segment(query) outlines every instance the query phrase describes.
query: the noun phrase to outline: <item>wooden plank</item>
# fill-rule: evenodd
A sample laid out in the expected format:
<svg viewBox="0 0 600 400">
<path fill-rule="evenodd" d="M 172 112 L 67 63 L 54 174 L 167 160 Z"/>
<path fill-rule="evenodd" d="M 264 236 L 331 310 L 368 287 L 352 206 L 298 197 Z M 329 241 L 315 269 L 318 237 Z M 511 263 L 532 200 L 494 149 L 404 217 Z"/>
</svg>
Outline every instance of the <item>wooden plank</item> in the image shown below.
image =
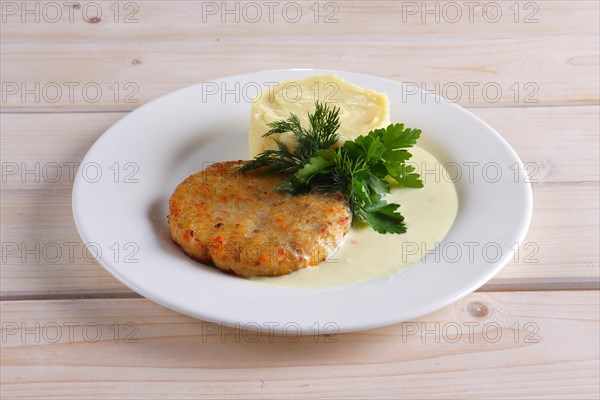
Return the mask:
<svg viewBox="0 0 600 400">
<path fill-rule="evenodd" d="M 347 398 L 469 398 L 492 398 L 597 399 L 599 394 L 599 300 L 599 291 L 559 292 L 476 293 L 444 309 L 417 320 L 364 332 L 324 336 L 308 332 L 297 338 L 295 330 L 289 328 L 287 335 L 271 335 L 267 327 L 260 327 L 260 334 L 242 326 L 237 330 L 192 319 L 167 310 L 144 299 L 134 299 L 2 302 L 1 394 L 3 398 L 36 398 L 65 399 L 86 397 L 95 399 L 160 398 Z"/>
<path fill-rule="evenodd" d="M 92 114 L 34 115 L 3 115 L 0 124 L 1 136 L 2 182 L 0 215 L 2 220 L 0 228 L 2 239 L 2 261 L 0 286 L 2 294 L 24 296 L 83 295 L 104 296 L 131 292 L 106 272 L 88 254 L 75 228 L 71 210 L 71 194 L 73 178 L 79 164 L 88 149 L 98 137 L 124 114 L 90 113 Z"/>
<path fill-rule="evenodd" d="M 483 107 L 599 104 L 598 34 L 504 38 L 492 37 L 452 38 L 444 37 L 395 40 L 328 41 L 268 42 L 257 53 L 257 47 L 244 42 L 198 42 L 190 41 L 166 42 L 96 42 L 91 52 L 88 43 L 36 43 L 5 42 L 2 47 L 3 68 L 0 76 L 3 88 L 2 108 L 3 112 L 43 110 L 66 111 L 95 110 L 130 110 L 152 99 L 188 85 L 225 76 L 267 69 L 307 67 L 344 70 L 387 77 L 435 92 L 462 105 Z M 372 60 L 382 60 L 374 70 Z"/>
<path fill-rule="evenodd" d="M 532 182 L 555 185 L 564 183 L 581 184 L 598 182 L 600 174 L 596 165 L 600 156 L 599 141 L 600 122 L 598 118 L 599 106 L 579 106 L 573 107 L 508 108 L 470 109 L 477 115 L 494 127 L 515 149 L 523 161 L 528 164 Z M 5 114 L 0 121 L 0 153 L 3 162 L 2 185 L 4 190 L 15 190 L 70 189 L 77 166 L 95 140 L 107 129 L 126 114 L 122 113 L 79 113 L 75 114 L 39 114 L 35 115 Z"/>
<path fill-rule="evenodd" d="M 71 201 L 70 190 L 36 190 L 2 192 L 2 242 L 1 295 L 7 297 L 40 296 L 44 298 L 62 293 L 67 296 L 105 296 L 111 293 L 122 293 L 128 291 L 96 263 L 92 254 L 87 251 L 74 226 L 70 207 Z M 598 222 L 599 218 L 598 205 L 599 201 L 598 186 L 575 185 L 535 186 L 534 194 L 535 202 L 533 220 L 528 234 L 517 255 L 483 290 L 536 289 L 598 288 L 600 279 Z"/>
<path fill-rule="evenodd" d="M 71 211 L 71 180 L 69 176 L 71 165 L 78 163 L 94 140 L 124 113 L 82 113 L 77 114 L 5 114 L 1 121 L 2 137 L 1 141 L 2 173 L 1 209 L 2 259 L 0 290 L 3 298 L 45 298 L 90 296 L 109 297 L 131 292 L 102 269 L 85 250 L 74 226 Z M 546 108 L 477 109 L 476 113 L 498 129 L 515 148 L 523 160 L 539 166 L 539 172 L 533 177 L 541 181 L 534 186 L 534 211 L 531 229 L 517 258 L 482 290 L 593 288 L 598 287 L 599 276 L 598 219 L 598 106 Z M 61 176 L 56 183 L 56 171 L 60 171 Z"/>
<path fill-rule="evenodd" d="M 218 41 L 269 42 L 296 41 L 300 38 L 314 40 L 366 40 L 375 39 L 389 41 L 403 36 L 418 37 L 434 37 L 443 36 L 464 37 L 481 36 L 521 37 L 525 35 L 537 35 L 598 33 L 599 6 L 597 1 L 540 0 L 536 1 L 462 2 L 421 1 L 415 2 L 339 0 L 334 2 L 296 1 L 292 4 L 241 1 L 228 3 L 207 1 L 112 1 L 80 2 L 79 8 L 50 1 L 5 2 L 3 10 L 5 15 L 0 31 L 5 42 L 32 42 L 59 43 L 68 38 L 70 42 L 111 41 Z"/>
<path fill-rule="evenodd" d="M 600 158 L 600 123 L 599 118 L 600 108 L 592 106 L 588 107 L 540 108 L 536 109 L 512 108 L 507 109 L 491 108 L 480 108 L 469 110 L 487 122 L 507 140 L 527 166 L 531 181 L 538 185 L 556 185 L 564 183 L 575 184 L 597 184 L 600 176 L 597 166 Z"/>
</svg>

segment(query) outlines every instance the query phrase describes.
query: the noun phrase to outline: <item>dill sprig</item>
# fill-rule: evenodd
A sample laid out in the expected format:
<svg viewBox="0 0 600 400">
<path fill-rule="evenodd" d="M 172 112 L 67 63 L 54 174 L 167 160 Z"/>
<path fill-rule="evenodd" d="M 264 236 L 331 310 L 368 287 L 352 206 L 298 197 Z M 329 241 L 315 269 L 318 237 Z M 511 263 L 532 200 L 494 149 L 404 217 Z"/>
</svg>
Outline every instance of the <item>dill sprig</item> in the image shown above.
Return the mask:
<svg viewBox="0 0 600 400">
<path fill-rule="evenodd" d="M 405 128 L 403 124 L 392 124 L 383 129 L 377 129 L 344 144 L 336 149 L 331 148 L 339 139 L 337 132 L 340 126 L 339 117 L 339 108 L 330 108 L 325 104 L 317 102 L 314 113 L 308 113 L 309 129 L 303 128 L 297 116 L 291 113 L 288 119 L 274 122 L 268 125 L 271 129 L 263 136 L 292 132 L 298 145 L 292 152 L 281 140 L 275 139 L 277 149 L 266 150 L 243 166 L 240 171 L 245 172 L 264 167 L 267 172 L 287 174 L 286 179 L 278 188 L 296 194 L 314 191 L 343 193 L 355 218 L 369 225 L 379 233 L 405 233 L 404 216 L 397 210 L 401 205 L 386 202 L 384 198 L 390 191 L 389 182 L 385 179 L 389 177 L 401 186 L 417 188 L 424 186 L 414 167 L 405 163 L 412 155 L 405 149 L 412 147 L 420 136 L 421 130 Z"/>
<path fill-rule="evenodd" d="M 280 140 L 274 139 L 278 149 L 270 149 L 263 152 L 242 167 L 240 171 L 244 172 L 259 168 L 268 167 L 267 172 L 291 174 L 304 167 L 319 150 L 327 149 L 334 145 L 339 139 L 337 132 L 340 126 L 339 117 L 339 108 L 329 109 L 326 104 L 317 101 L 315 113 L 308 113 L 309 129 L 303 128 L 298 117 L 291 113 L 287 120 L 279 120 L 267 125 L 271 128 L 263 137 L 290 132 L 294 134 L 298 146 L 292 151 Z"/>
</svg>

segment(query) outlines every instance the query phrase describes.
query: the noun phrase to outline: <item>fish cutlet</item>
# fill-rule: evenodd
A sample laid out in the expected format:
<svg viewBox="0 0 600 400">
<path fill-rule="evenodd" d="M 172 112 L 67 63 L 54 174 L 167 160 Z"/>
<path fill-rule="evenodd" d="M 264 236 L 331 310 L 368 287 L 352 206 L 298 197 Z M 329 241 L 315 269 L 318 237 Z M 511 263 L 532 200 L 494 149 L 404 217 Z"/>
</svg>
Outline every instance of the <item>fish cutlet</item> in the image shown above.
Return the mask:
<svg viewBox="0 0 600 400">
<path fill-rule="evenodd" d="M 169 202 L 169 226 L 172 240 L 184 250 L 191 258 L 243 277 L 284 275 L 305 267 L 315 265 L 327 258 L 328 254 L 337 247 L 350 228 L 352 219 L 351 213 L 342 193 L 327 194 L 317 193 L 294 195 L 276 189 L 283 179 L 282 175 L 265 173 L 259 170 L 243 173 L 236 173 L 247 161 L 231 161 L 212 164 L 202 171 L 190 176 L 177 187 Z"/>
</svg>

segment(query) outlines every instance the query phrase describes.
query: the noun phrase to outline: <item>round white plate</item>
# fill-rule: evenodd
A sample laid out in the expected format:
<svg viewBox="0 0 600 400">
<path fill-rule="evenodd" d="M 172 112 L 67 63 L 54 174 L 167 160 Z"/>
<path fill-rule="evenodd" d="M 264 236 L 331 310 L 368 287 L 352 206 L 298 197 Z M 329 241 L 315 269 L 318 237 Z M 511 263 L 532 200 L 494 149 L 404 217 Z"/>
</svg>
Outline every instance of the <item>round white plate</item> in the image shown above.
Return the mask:
<svg viewBox="0 0 600 400">
<path fill-rule="evenodd" d="M 414 87 L 386 79 L 347 72 L 302 69 L 266 71 L 224 78 L 187 87 L 153 101 L 128 114 L 103 134 L 87 153 L 78 171 L 73 191 L 73 214 L 79 232 L 89 251 L 111 274 L 134 291 L 166 307 L 201 319 L 246 329 L 262 329 L 279 332 L 327 333 L 368 329 L 416 318 L 446 306 L 480 287 L 506 264 L 524 237 L 531 217 L 532 195 L 523 166 L 515 152 L 495 130 L 469 112 L 432 94 L 416 92 Z M 182 180 L 213 162 L 249 158 L 247 146 L 251 99 L 263 88 L 283 80 L 331 73 L 364 87 L 389 94 L 392 121 L 423 129 L 419 145 L 432 153 L 454 173 L 459 200 L 459 209 L 455 223 L 435 254 L 404 272 L 350 286 L 326 288 L 285 288 L 269 286 L 229 275 L 191 260 L 169 238 L 167 217 L 169 196 Z"/>
</svg>

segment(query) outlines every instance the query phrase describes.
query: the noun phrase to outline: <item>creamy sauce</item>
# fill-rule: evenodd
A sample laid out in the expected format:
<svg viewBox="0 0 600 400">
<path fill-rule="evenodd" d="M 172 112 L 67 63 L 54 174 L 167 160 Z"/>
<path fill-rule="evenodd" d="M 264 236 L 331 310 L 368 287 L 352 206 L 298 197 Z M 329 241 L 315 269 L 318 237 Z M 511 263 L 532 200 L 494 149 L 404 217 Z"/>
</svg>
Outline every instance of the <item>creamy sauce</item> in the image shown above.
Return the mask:
<svg viewBox="0 0 600 400">
<path fill-rule="evenodd" d="M 426 252 L 434 250 L 436 245 L 441 242 L 454 222 L 458 208 L 458 199 L 454 184 L 437 173 L 428 180 L 424 180 L 424 187 L 418 189 L 393 187 L 387 201 L 402 205 L 399 210 L 404 216 L 407 232 L 403 234 L 379 234 L 369 227 L 354 225 L 339 248 L 330 255 L 329 259 L 316 266 L 303 269 L 284 276 L 251 278 L 255 281 L 271 285 L 291 287 L 328 287 L 353 284 L 389 275 L 402 270 L 420 260 Z M 434 156 L 419 147 L 408 150 L 414 155 L 409 162 L 416 164 L 417 170 L 437 170 L 438 162 Z"/>
<path fill-rule="evenodd" d="M 265 89 L 257 100 L 252 103 L 249 137 L 249 144 L 250 156 L 253 157 L 267 149 L 277 149 L 274 139 L 280 140 L 292 149 L 296 146 L 295 137 L 291 132 L 264 137 L 262 136 L 270 129 L 268 124 L 275 121 L 286 119 L 293 113 L 299 118 L 303 127 L 308 127 L 307 112 L 314 112 L 316 100 L 339 108 L 340 129 L 336 132 L 340 135 L 340 144 L 349 139 L 353 139 L 374 129 L 385 127 L 390 124 L 388 96 L 384 93 L 379 93 L 350 83 L 333 75 L 327 75 L 284 81 L 274 87 Z"/>
</svg>

